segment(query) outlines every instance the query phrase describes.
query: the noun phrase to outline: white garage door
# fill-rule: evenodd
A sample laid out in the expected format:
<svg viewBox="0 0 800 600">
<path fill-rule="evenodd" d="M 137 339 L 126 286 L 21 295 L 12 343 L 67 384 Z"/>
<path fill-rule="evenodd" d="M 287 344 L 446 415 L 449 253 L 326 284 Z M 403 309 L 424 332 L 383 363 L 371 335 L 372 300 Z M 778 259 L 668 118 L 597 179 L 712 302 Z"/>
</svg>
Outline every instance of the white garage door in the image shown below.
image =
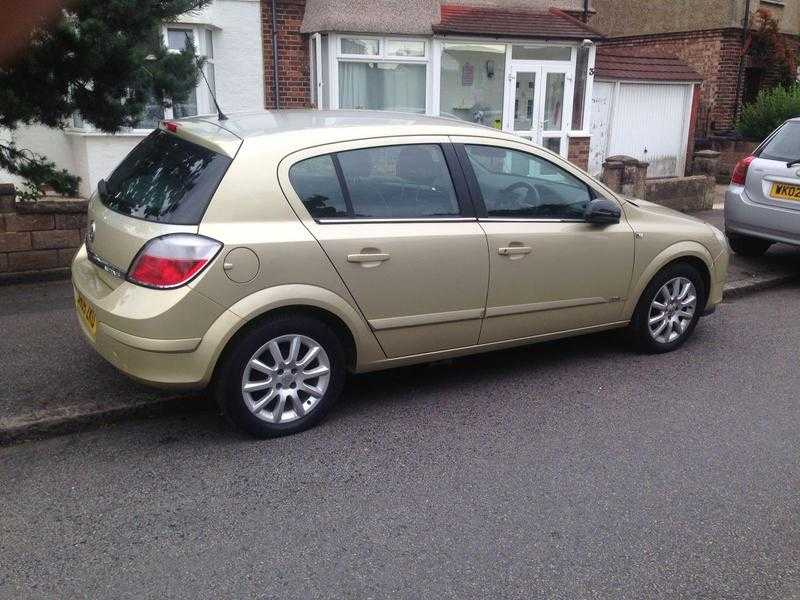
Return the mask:
<svg viewBox="0 0 800 600">
<path fill-rule="evenodd" d="M 596 164 L 600 156 L 627 155 L 649 163 L 648 177 L 666 177 L 683 175 L 685 164 L 689 121 L 691 117 L 691 84 L 621 83 L 596 86 L 592 104 L 600 109 L 593 112 L 592 119 L 593 139 L 597 134 L 598 144 L 605 142 L 605 148 L 595 146 L 589 151 Z M 612 115 L 604 117 L 604 109 L 613 84 L 613 108 L 609 111 Z M 595 127 L 601 130 L 595 133 Z"/>
</svg>

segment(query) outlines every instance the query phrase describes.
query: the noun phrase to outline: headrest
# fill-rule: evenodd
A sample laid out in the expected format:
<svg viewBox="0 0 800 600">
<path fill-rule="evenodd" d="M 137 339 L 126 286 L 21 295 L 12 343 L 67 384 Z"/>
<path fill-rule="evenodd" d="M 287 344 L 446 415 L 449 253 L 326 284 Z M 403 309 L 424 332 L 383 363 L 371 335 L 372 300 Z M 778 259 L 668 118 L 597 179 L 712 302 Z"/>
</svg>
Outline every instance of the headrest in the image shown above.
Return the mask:
<svg viewBox="0 0 800 600">
<path fill-rule="evenodd" d="M 431 185 L 437 180 L 441 173 L 441 167 L 431 154 L 430 149 L 422 146 L 406 146 L 401 151 L 398 157 L 396 168 L 396 174 L 399 178 L 420 184 Z"/>
<path fill-rule="evenodd" d="M 372 149 L 365 149 L 339 153 L 338 156 L 343 170 L 346 177 L 368 177 L 372 174 L 373 166 Z"/>
</svg>

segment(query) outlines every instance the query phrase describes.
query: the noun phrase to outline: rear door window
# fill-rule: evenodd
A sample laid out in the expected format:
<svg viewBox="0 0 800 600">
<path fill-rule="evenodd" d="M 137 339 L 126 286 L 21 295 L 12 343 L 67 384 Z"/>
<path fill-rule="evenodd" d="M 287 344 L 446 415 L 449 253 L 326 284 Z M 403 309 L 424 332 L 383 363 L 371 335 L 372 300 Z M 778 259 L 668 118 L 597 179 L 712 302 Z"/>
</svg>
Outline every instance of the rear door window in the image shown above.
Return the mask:
<svg viewBox="0 0 800 600">
<path fill-rule="evenodd" d="M 229 157 L 161 130 L 157 130 L 140 143 L 122 162 L 98 191 L 102 203 L 112 210 L 125 215 L 150 221 L 172 224 L 195 225 L 199 223 L 215 191 L 232 161 Z"/>
<path fill-rule="evenodd" d="M 301 161 L 290 167 L 289 178 L 296 192 L 311 215 L 316 219 L 341 218 L 374 219 L 412 219 L 460 216 L 461 210 L 442 148 L 436 144 L 410 144 L 367 148 L 316 157 Z"/>
<path fill-rule="evenodd" d="M 323 155 L 298 162 L 291 167 L 289 173 L 290 181 L 296 192 L 311 215 L 316 219 L 324 218 L 347 217 L 348 211 L 335 169 L 332 155 Z"/>
<path fill-rule="evenodd" d="M 457 216 L 460 210 L 456 195 L 444 155 L 440 147 L 434 144 L 390 146 L 354 150 L 337 154 L 344 180 L 348 189 L 355 218 L 423 218 Z"/>
<path fill-rule="evenodd" d="M 786 162 L 800 160 L 800 122 L 792 121 L 784 124 L 778 131 L 765 145 L 760 151 L 759 156 L 761 158 Z"/>
</svg>

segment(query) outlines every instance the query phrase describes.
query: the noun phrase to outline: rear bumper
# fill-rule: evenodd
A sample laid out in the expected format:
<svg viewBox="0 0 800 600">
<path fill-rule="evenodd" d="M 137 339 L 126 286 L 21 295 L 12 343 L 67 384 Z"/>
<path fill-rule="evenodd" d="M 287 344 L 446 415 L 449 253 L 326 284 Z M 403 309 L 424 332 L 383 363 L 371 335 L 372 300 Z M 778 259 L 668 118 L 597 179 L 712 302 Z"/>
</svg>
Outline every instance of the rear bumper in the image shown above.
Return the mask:
<svg viewBox="0 0 800 600">
<path fill-rule="evenodd" d="M 741 186 L 730 185 L 725 194 L 725 228 L 728 233 L 736 233 L 765 239 L 776 242 L 800 245 L 800 210 L 795 210 L 755 203 L 748 198 L 745 189 Z"/>
<path fill-rule="evenodd" d="M 77 317 L 85 338 L 102 357 L 131 378 L 157 387 L 192 389 L 205 387 L 210 380 L 215 362 L 225 335 L 217 332 L 234 330 L 239 318 L 210 300 L 188 288 L 173 290 L 149 290 L 125 282 L 112 289 L 102 279 L 82 248 L 77 254 L 72 266 L 72 279 L 75 295 L 79 294 L 90 304 L 96 315 L 96 329 L 93 334 L 82 318 Z M 158 331 L 173 335 L 166 337 L 152 335 Z"/>
</svg>

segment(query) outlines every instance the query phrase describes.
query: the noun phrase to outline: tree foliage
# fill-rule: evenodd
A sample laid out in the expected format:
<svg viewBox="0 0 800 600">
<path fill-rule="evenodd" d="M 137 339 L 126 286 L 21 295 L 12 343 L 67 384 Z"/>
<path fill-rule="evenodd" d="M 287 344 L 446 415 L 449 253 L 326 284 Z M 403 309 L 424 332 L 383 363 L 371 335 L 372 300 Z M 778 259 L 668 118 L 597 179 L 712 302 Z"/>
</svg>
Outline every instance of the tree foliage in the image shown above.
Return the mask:
<svg viewBox="0 0 800 600">
<path fill-rule="evenodd" d="M 779 84 L 789 84 L 795 80 L 797 71 L 797 56 L 792 46 L 788 44 L 786 38 L 780 31 L 780 23 L 768 9 L 760 8 L 754 15 L 751 21 L 745 48 L 745 52 L 750 58 L 753 64 L 767 69 L 774 70 Z"/>
<path fill-rule="evenodd" d="M 210 0 L 76 0 L 63 10 L 56 23 L 34 29 L 29 45 L 12 64 L 0 68 L 0 128 L 15 129 L 21 125 L 38 124 L 62 129 L 74 113 L 104 132 L 115 132 L 135 125 L 150 98 L 155 98 L 165 104 L 185 101 L 196 84 L 201 63 L 191 43 L 180 53 L 169 52 L 163 42 L 160 25 L 205 5 Z M 25 178 L 29 196 L 39 196 L 46 185 L 59 193 L 73 195 L 77 193 L 78 178 L 56 167 L 43 156 L 18 147 L 12 143 L 0 143 L 0 167 Z"/>
<path fill-rule="evenodd" d="M 760 141 L 764 139 L 781 124 L 788 119 L 800 116 L 800 84 L 796 83 L 790 86 L 778 86 L 772 89 L 761 91 L 755 101 L 743 107 L 737 126 L 738 132 L 749 140 Z"/>
</svg>

